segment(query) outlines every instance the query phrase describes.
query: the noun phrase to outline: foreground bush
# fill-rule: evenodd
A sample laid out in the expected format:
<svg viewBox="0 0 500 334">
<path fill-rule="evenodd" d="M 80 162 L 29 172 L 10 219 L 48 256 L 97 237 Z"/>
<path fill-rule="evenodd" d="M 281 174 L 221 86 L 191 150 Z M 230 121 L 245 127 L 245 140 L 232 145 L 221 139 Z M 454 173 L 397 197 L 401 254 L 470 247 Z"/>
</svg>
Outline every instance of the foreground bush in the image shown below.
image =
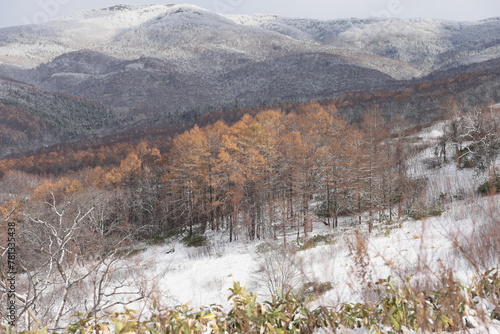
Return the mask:
<svg viewBox="0 0 500 334">
<path fill-rule="evenodd" d="M 140 319 L 135 311 L 129 310 L 119 313 L 84 318 L 69 327 L 65 333 L 147 333 L 151 334 L 170 333 L 180 334 L 259 333 L 279 334 L 286 333 L 314 333 L 321 328 L 334 332 L 339 329 L 365 328 L 375 333 L 399 333 L 406 329 L 422 332 L 432 332 L 455 331 L 476 326 L 482 322 L 489 322 L 500 317 L 500 275 L 498 269 L 492 269 L 476 279 L 470 287 L 465 287 L 455 281 L 450 271 L 442 273 L 439 289 L 428 292 L 418 291 L 412 287 L 410 279 L 397 285 L 391 278 L 378 281 L 374 286 L 379 298 L 375 302 L 363 304 L 343 304 L 337 307 L 319 307 L 311 311 L 307 306 L 304 298 L 293 293 L 278 293 L 271 300 L 262 303 L 257 300 L 256 295 L 248 291 L 235 282 L 229 298 L 232 302 L 232 308 L 225 312 L 221 306 L 214 305 L 196 310 L 185 305 L 162 309 L 153 301 L 152 316 L 148 319 Z M 50 332 L 48 330 L 29 333 L 43 334 Z"/>
</svg>

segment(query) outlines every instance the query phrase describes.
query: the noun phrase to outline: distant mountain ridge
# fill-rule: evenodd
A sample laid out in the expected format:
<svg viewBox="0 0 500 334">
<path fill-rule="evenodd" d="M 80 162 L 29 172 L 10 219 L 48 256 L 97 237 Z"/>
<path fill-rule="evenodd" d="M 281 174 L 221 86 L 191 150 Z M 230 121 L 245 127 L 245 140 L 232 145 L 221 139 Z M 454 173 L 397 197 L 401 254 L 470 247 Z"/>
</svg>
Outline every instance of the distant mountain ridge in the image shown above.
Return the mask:
<svg viewBox="0 0 500 334">
<path fill-rule="evenodd" d="M 254 55 L 246 55 L 254 60 L 261 60 L 272 55 L 277 48 L 290 52 L 307 48 L 311 51 L 336 52 L 356 51 L 402 61 L 421 70 L 437 70 L 447 60 L 450 52 L 470 61 L 475 60 L 459 53 L 474 50 L 474 56 L 489 57 L 494 56 L 498 50 L 500 19 L 492 19 L 475 22 L 460 22 L 426 19 L 366 19 L 332 20 L 296 19 L 267 15 L 222 15 L 191 5 L 120 5 L 107 8 L 80 12 L 42 24 L 0 29 L 0 62 L 31 68 L 47 62 L 64 53 L 86 49 L 128 59 L 138 58 L 142 56 L 183 61 L 182 56 L 199 58 L 199 51 L 208 49 L 243 54 L 251 50 Z M 426 61 L 424 57 L 434 58 Z M 13 43 L 18 47 L 13 50 Z"/>
<path fill-rule="evenodd" d="M 100 105 L 109 122 L 96 122 L 96 126 L 81 133 L 91 134 L 113 126 L 120 127 L 138 120 L 159 120 L 167 125 L 189 121 L 208 111 L 258 106 L 284 102 L 291 103 L 317 99 L 334 99 L 344 94 L 391 91 L 409 88 L 426 80 L 436 80 L 476 69 L 487 72 L 489 62 L 500 58 L 500 19 L 493 19 L 476 22 L 456 22 L 439 20 L 359 19 L 325 21 L 306 19 L 293 19 L 267 15 L 222 15 L 191 5 L 149 5 L 141 6 L 120 5 L 102 9 L 85 11 L 37 25 L 30 25 L 0 29 L 0 75 L 25 83 L 39 90 L 38 94 L 64 94 L 72 99 L 82 98 L 95 106 Z M 69 120 L 63 124 L 71 129 L 64 137 L 72 136 L 82 117 L 81 110 L 59 110 Z M 28 112 L 54 125 L 54 119 L 47 119 L 32 107 Z M 6 105 L 23 105 L 23 101 L 13 101 L 12 96 Z"/>
</svg>

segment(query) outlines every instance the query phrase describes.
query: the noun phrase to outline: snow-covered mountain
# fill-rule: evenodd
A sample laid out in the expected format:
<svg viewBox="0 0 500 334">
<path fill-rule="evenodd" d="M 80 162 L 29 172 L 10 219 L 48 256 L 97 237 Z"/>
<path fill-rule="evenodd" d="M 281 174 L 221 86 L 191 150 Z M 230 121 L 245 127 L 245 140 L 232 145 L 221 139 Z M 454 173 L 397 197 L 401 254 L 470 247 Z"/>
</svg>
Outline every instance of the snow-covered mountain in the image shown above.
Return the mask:
<svg viewBox="0 0 500 334">
<path fill-rule="evenodd" d="M 51 61 L 65 53 L 86 50 L 102 53 L 122 59 L 132 60 L 144 57 L 152 57 L 171 62 L 181 68 L 183 72 L 223 72 L 244 66 L 250 62 L 264 62 L 292 54 L 311 53 L 328 54 L 355 65 L 376 70 L 397 79 L 417 77 L 435 70 L 497 58 L 500 51 L 500 20 L 494 19 L 478 22 L 455 22 L 435 20 L 417 20 L 381 19 L 324 21 L 307 19 L 295 19 L 260 15 L 250 16 L 217 14 L 192 5 L 157 5 L 137 6 L 120 5 L 103 9 L 85 11 L 37 25 L 30 25 L 0 29 L 0 63 L 26 68 L 32 68 Z"/>
<path fill-rule="evenodd" d="M 404 62 L 421 71 L 435 70 L 455 61 L 464 64 L 498 57 L 500 20 L 494 19 L 476 22 L 459 22 L 425 19 L 404 20 L 400 19 L 358 19 L 325 21 L 306 19 L 296 19 L 265 15 L 246 16 L 242 15 L 222 15 L 191 5 L 155 5 L 139 6 L 120 5 L 108 8 L 79 12 L 69 16 L 52 20 L 44 24 L 23 26 L 0 29 L 0 60 L 6 64 L 27 67 L 33 67 L 50 61 L 64 53 L 86 49 L 104 53 L 124 59 L 134 59 L 142 56 L 181 61 L 196 60 L 201 57 L 200 51 L 212 50 L 254 60 L 263 60 L 274 55 L 305 50 L 343 55 L 356 59 L 366 53 Z M 361 59 L 365 63 L 390 62 L 389 59 Z M 407 75 L 411 74 L 410 68 L 399 68 L 395 71 L 408 71 Z"/>
<path fill-rule="evenodd" d="M 480 68 L 486 75 L 495 69 L 495 60 L 500 58 L 500 18 L 476 22 L 456 22 L 436 20 L 358 19 L 326 21 L 288 18 L 266 15 L 221 15 L 192 5 L 145 5 L 139 6 L 119 5 L 114 7 L 80 12 L 41 24 L 0 29 L 0 75 L 52 92 L 70 94 L 96 101 L 119 112 L 131 114 L 134 119 L 160 119 L 169 123 L 190 120 L 207 111 L 267 105 L 279 102 L 291 103 L 314 99 L 337 98 L 345 94 L 404 90 L 425 81 L 432 81 Z M 481 91 L 481 99 L 496 98 Z M 495 73 L 489 80 L 500 81 Z"/>
<path fill-rule="evenodd" d="M 160 5 L 138 6 L 121 5 L 103 9 L 86 11 L 40 24 L 0 29 L 0 73 L 47 89 L 79 95 L 106 103 L 121 110 L 144 110 L 145 99 L 157 102 L 152 114 L 162 110 L 168 113 L 189 110 L 201 104 L 213 106 L 238 105 L 238 100 L 246 105 L 258 104 L 255 100 L 264 101 L 333 97 L 345 92 L 375 90 L 385 90 L 394 85 L 394 80 L 417 78 L 439 69 L 446 69 L 496 58 L 500 55 L 500 19 L 469 23 L 432 20 L 384 20 L 380 19 L 324 21 L 263 16 L 222 15 L 189 5 Z M 141 84 L 139 93 L 135 83 Z M 134 81 L 132 88 L 126 85 Z"/>
<path fill-rule="evenodd" d="M 427 73 L 431 71 L 460 64 L 468 64 L 498 57 L 500 20 L 493 19 L 476 22 L 460 22 L 426 19 L 386 19 L 344 20 L 326 21 L 290 19 L 277 17 L 261 16 L 248 17 L 239 16 L 236 21 L 248 26 L 260 27 L 267 30 L 275 31 L 299 40 L 314 41 L 323 45 L 362 51 L 368 53 L 399 60 L 409 64 Z"/>
</svg>

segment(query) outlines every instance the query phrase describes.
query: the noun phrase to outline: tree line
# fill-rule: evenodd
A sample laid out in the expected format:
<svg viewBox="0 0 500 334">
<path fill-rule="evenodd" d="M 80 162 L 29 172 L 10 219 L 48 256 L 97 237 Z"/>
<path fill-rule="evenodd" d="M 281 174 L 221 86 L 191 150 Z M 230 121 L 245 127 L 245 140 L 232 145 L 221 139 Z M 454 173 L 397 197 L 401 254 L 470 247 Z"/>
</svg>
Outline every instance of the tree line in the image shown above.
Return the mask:
<svg viewBox="0 0 500 334">
<path fill-rule="evenodd" d="M 405 168 L 406 147 L 388 130 L 403 126 L 404 120 L 397 118 L 390 125 L 376 108 L 367 114 L 359 125 L 350 124 L 339 116 L 334 106 L 324 107 L 315 102 L 300 105 L 287 114 L 279 109 L 262 111 L 253 116 L 245 115 L 236 123 L 229 125 L 221 121 L 204 127 L 197 126 L 175 137 L 167 151 L 160 150 L 150 142 L 142 142 L 134 146 L 123 146 L 118 155 L 124 155 L 123 148 L 129 148 L 128 153 L 112 167 L 94 167 L 65 177 L 81 183 L 80 192 L 88 191 L 103 194 L 108 206 L 100 224 L 105 234 L 116 233 L 116 226 L 127 226 L 126 230 L 135 229 L 139 238 L 148 238 L 183 233 L 190 235 L 203 234 L 208 230 L 227 231 L 230 242 L 242 238 L 249 240 L 271 238 L 294 229 L 298 238 L 307 237 L 313 228 L 313 217 L 317 217 L 326 225 L 337 226 L 339 215 L 358 215 L 361 224 L 361 212 L 370 212 L 368 223 L 371 230 L 373 220 L 387 214 L 383 219 L 392 219 L 394 214 L 402 215 L 404 208 L 400 205 L 394 213 L 394 204 L 403 202 L 408 193 L 409 184 Z M 95 155 L 100 161 L 117 159 L 103 151 Z M 44 164 L 27 161 L 28 165 L 40 167 Z M 79 159 L 72 157 L 73 164 Z"/>
<path fill-rule="evenodd" d="M 407 134 L 408 124 L 403 117 L 384 118 L 380 109 L 372 108 L 359 123 L 350 123 L 339 115 L 334 105 L 311 102 L 284 109 L 276 108 L 246 114 L 230 124 L 220 121 L 203 126 L 197 126 L 174 137 L 134 144 L 124 143 L 73 152 L 57 152 L 0 161 L 0 172 L 7 184 L 24 172 L 28 178 L 53 174 L 60 176 L 47 178 L 56 183 L 62 176 L 81 183 L 80 191 L 102 194 L 107 207 L 101 226 L 127 226 L 138 230 L 138 238 L 165 237 L 174 234 L 202 235 L 206 230 L 227 231 L 230 242 L 242 237 L 249 240 L 271 238 L 293 229 L 297 232 L 297 238 L 308 237 L 314 220 L 336 227 L 341 216 L 357 217 L 359 223 L 366 221 L 371 229 L 375 219 L 391 220 L 409 212 L 418 205 L 423 187 L 421 180 L 414 180 L 407 175 L 407 158 L 414 155 L 416 149 L 425 148 L 425 144 L 412 143 Z M 484 126 L 494 124 L 483 113 L 462 115 L 455 103 L 448 106 L 451 121 L 444 123 L 444 135 L 436 148 L 441 160 L 453 156 L 460 167 L 477 166 L 476 159 L 488 158 L 481 166 L 490 164 L 494 155 L 481 153 L 487 139 L 494 143 L 487 146 L 495 149 L 494 132 Z M 3 202 L 14 195 L 21 188 L 10 191 L 4 186 Z M 477 137 L 477 144 L 463 146 L 457 140 L 470 141 Z M 28 199 L 33 187 L 17 195 Z M 361 213 L 370 213 L 364 219 Z"/>
</svg>

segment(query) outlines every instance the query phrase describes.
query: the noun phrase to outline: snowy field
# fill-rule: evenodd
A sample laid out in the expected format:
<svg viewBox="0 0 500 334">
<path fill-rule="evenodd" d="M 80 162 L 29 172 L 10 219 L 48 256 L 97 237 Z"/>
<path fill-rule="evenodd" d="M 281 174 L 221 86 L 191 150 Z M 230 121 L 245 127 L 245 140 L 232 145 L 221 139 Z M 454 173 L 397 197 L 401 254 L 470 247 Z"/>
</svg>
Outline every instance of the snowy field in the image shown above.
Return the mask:
<svg viewBox="0 0 500 334">
<path fill-rule="evenodd" d="M 427 179 L 428 185 L 427 197 L 430 202 L 446 195 L 447 200 L 443 206 L 444 211 L 440 216 L 417 220 L 406 217 L 391 222 L 377 221 L 371 235 L 367 230 L 368 215 L 363 217 L 363 224 L 359 225 L 357 217 L 345 217 L 341 219 L 340 226 L 334 229 L 319 222 L 314 223 L 314 230 L 310 236 L 329 235 L 330 242 L 321 242 L 314 248 L 302 250 L 296 241 L 296 231 L 290 231 L 286 238 L 293 251 L 289 254 L 298 269 L 300 278 L 295 287 L 308 282 L 331 282 L 334 288 L 322 296 L 322 303 L 331 305 L 340 302 L 361 302 L 363 287 L 357 282 L 356 265 L 352 256 L 356 233 L 366 240 L 368 248 L 368 278 L 374 281 L 396 275 L 402 278 L 422 274 L 438 276 L 441 267 L 451 267 L 459 280 L 465 283 L 477 274 L 470 265 L 457 251 L 457 240 L 468 240 L 487 223 L 500 216 L 500 196 L 480 197 L 474 194 L 479 182 L 484 182 L 486 175 L 479 175 L 468 169 L 458 169 L 452 162 L 438 169 L 429 169 L 421 161 L 432 156 L 433 147 L 420 152 L 414 159 L 417 163 L 410 161 L 409 170 L 412 176 Z M 269 297 L 269 292 L 259 274 L 268 244 L 283 246 L 283 239 L 262 241 L 241 241 L 228 243 L 228 235 L 211 233 L 208 237 L 208 245 L 200 247 L 186 247 L 180 242 L 168 242 L 164 245 L 149 247 L 134 257 L 132 262 L 138 263 L 145 278 L 154 283 L 169 304 L 188 303 L 194 306 L 202 306 L 214 303 L 223 305 L 227 303 L 228 290 L 234 281 L 239 281 L 264 299 Z M 438 124 L 418 134 L 430 142 L 441 135 L 442 124 Z M 463 200 L 457 194 L 467 195 Z M 491 262 L 492 267 L 500 264 Z"/>
<path fill-rule="evenodd" d="M 408 220 L 399 225 L 376 225 L 370 237 L 362 226 L 350 225 L 349 220 L 336 229 L 329 228 L 320 223 L 316 224 L 312 236 L 322 234 L 331 234 L 335 242 L 331 244 L 323 244 L 311 249 L 299 250 L 290 256 L 295 258 L 302 283 L 313 282 L 332 282 L 334 288 L 321 297 L 324 305 L 333 305 L 339 302 L 362 302 L 361 292 L 363 287 L 357 282 L 356 267 L 349 245 L 354 243 L 354 231 L 358 228 L 368 241 L 369 267 L 369 274 L 374 281 L 396 275 L 404 278 L 417 274 L 423 270 L 427 274 L 439 275 L 440 266 L 447 266 L 453 269 L 457 278 L 465 284 L 476 274 L 464 258 L 458 255 L 453 244 L 456 238 L 467 238 L 475 231 L 481 228 L 483 208 L 487 213 L 491 207 L 500 208 L 500 196 L 481 199 L 474 203 L 458 203 L 440 216 L 418 221 Z M 187 303 L 193 306 L 202 306 L 214 303 L 225 305 L 233 282 L 237 281 L 255 291 L 264 299 L 269 297 L 269 293 L 263 283 L 258 279 L 259 259 L 265 255 L 257 250 L 264 241 L 227 243 L 212 241 L 210 245 L 197 248 L 189 248 L 179 243 L 151 247 L 135 257 L 132 262 L 138 263 L 144 276 L 151 282 L 155 281 L 169 304 Z"/>
<path fill-rule="evenodd" d="M 443 273 L 451 271 L 454 279 L 467 287 L 475 277 L 490 269 L 500 267 L 498 254 L 494 254 L 488 245 L 498 245 L 500 216 L 500 196 L 478 196 L 477 187 L 487 179 L 487 173 L 477 173 L 470 169 L 458 169 L 452 159 L 440 167 L 429 167 L 428 160 L 434 158 L 434 148 L 441 135 L 442 124 L 435 124 L 419 133 L 415 143 L 422 148 L 408 163 L 408 171 L 411 177 L 427 183 L 422 201 L 426 205 L 437 204 L 439 211 L 422 219 L 414 219 L 407 215 L 397 217 L 398 208 L 394 207 L 391 221 L 377 213 L 372 216 L 374 223 L 372 231 L 368 231 L 369 214 L 358 217 L 341 217 L 337 229 L 316 220 L 309 238 L 313 242 L 305 247 L 302 230 L 297 243 L 297 229 L 302 227 L 291 228 L 285 233 L 286 239 L 280 231 L 276 239 L 250 241 L 240 237 L 239 241 L 229 243 L 228 232 L 208 232 L 205 246 L 189 247 L 171 238 L 160 245 L 138 244 L 134 255 L 118 260 L 103 284 L 107 306 L 114 306 L 109 310 L 123 311 L 123 307 L 139 311 L 141 315 L 148 317 L 152 299 L 164 308 L 184 304 L 196 308 L 217 304 L 227 311 L 231 308 L 230 289 L 235 281 L 256 293 L 260 301 L 269 300 L 276 287 L 292 288 L 296 291 L 307 291 L 313 286 L 327 287 L 309 304 L 311 309 L 320 306 L 334 307 L 343 303 L 365 303 L 371 299 L 376 281 L 390 277 L 392 281 L 400 282 L 411 278 L 412 287 L 438 289 Z M 470 333 L 500 333 L 500 323 L 496 321 L 483 327 L 478 324 Z M 92 303 L 92 290 L 82 288 L 80 292 L 85 308 Z M 135 302 L 140 295 L 144 298 Z"/>
<path fill-rule="evenodd" d="M 466 285 L 483 270 L 499 266 L 498 256 L 490 256 L 476 263 L 461 252 L 459 247 L 473 243 L 481 244 L 480 236 L 485 226 L 498 223 L 500 215 L 500 196 L 482 197 L 474 195 L 476 187 L 487 177 L 466 169 L 458 170 L 452 162 L 440 168 L 430 169 L 418 162 L 409 169 L 413 177 L 426 177 L 428 184 L 428 201 L 446 194 L 449 199 L 443 205 L 444 210 L 440 216 L 417 220 L 406 217 L 391 222 L 377 221 L 371 234 L 367 230 L 368 215 L 363 217 L 363 224 L 359 225 L 357 217 L 344 217 L 336 229 L 319 222 L 314 223 L 313 239 L 319 235 L 330 236 L 311 248 L 305 249 L 296 242 L 296 231 L 290 231 L 286 239 L 290 252 L 278 251 L 285 249 L 282 235 L 278 240 L 228 242 L 228 235 L 211 233 L 205 246 L 188 248 L 179 242 L 171 241 L 159 246 L 144 246 L 144 251 L 132 257 L 128 285 L 138 287 L 141 283 L 144 289 L 153 292 L 164 306 L 183 304 L 198 307 L 217 304 L 229 309 L 229 290 L 236 280 L 255 293 L 263 301 L 270 297 L 268 286 L 269 277 L 265 271 L 266 259 L 286 255 L 286 265 L 294 268 L 288 282 L 289 286 L 297 289 L 310 282 L 331 284 L 332 289 L 321 295 L 311 306 L 325 305 L 333 306 L 343 302 L 364 302 L 367 282 L 375 283 L 379 279 L 390 278 L 401 281 L 411 276 L 413 282 L 437 282 L 444 269 L 451 269 L 455 278 Z M 422 134 L 428 142 L 440 136 L 438 125 L 425 130 Z M 362 260 L 364 264 L 361 269 L 356 254 L 361 242 L 367 247 Z M 415 161 L 423 161 L 425 157 L 431 157 L 433 148 L 420 152 Z M 500 329 L 495 329 L 496 324 L 488 328 L 488 333 L 500 333 Z M 487 330 L 478 328 L 470 333 L 481 333 Z M 461 199 L 457 194 L 468 195 Z"/>
</svg>

